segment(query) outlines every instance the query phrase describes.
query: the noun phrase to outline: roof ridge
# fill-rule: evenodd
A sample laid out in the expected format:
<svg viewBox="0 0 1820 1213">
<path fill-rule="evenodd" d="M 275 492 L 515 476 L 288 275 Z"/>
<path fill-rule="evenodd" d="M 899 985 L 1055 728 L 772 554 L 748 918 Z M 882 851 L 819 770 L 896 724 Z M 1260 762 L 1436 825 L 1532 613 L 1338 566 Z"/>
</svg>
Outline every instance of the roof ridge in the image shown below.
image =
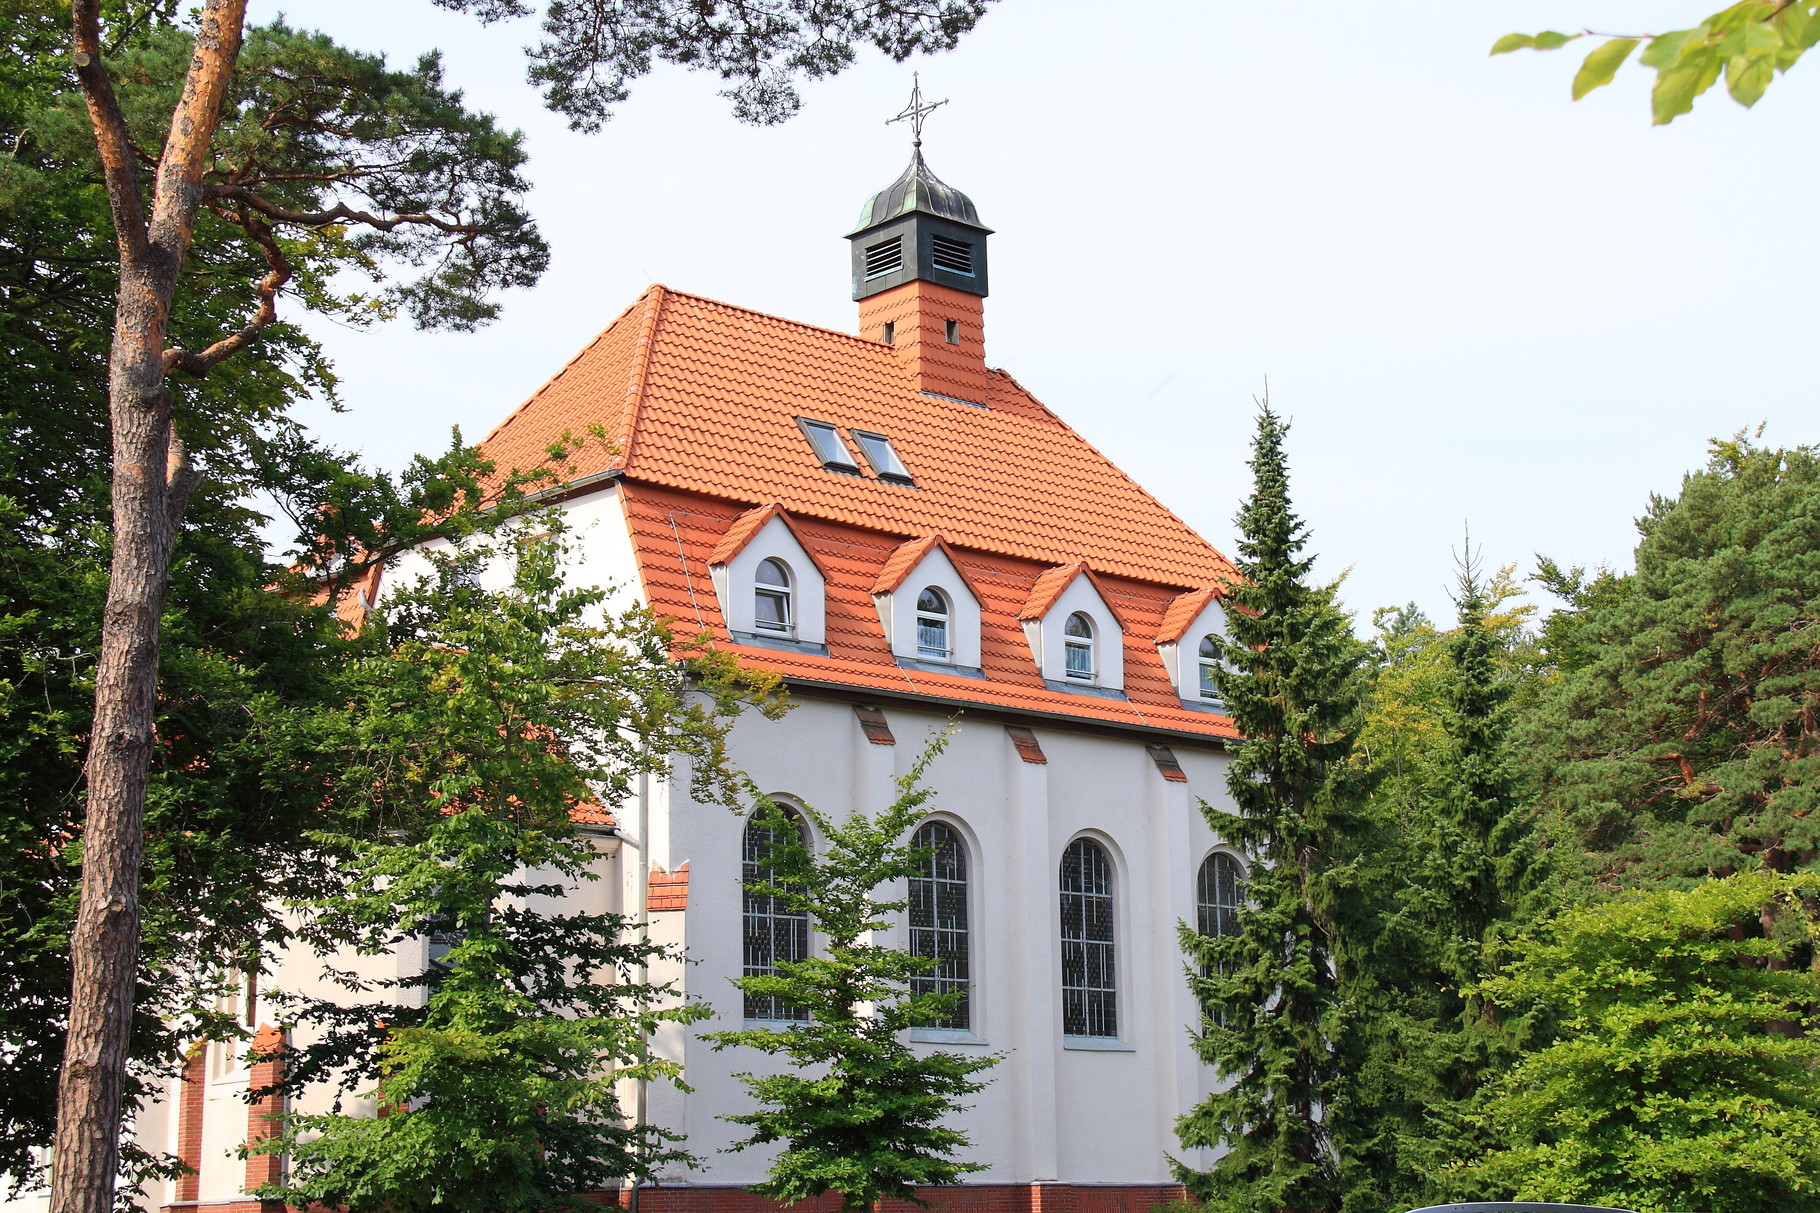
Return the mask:
<svg viewBox="0 0 1820 1213">
<path fill-rule="evenodd" d="M 480 445 L 492 442 L 523 413 L 545 395 L 567 372 L 605 340 L 617 325 L 635 310 L 653 290 L 665 290 L 661 285 L 653 284 L 638 296 L 552 375 L 483 438 Z"/>
<path fill-rule="evenodd" d="M 664 288 L 668 296 L 685 298 L 744 313 L 798 328 L 839 337 L 867 346 L 889 351 L 892 347 L 884 343 L 867 338 L 862 335 L 818 325 L 702 295 L 670 288 Z"/>
<path fill-rule="evenodd" d="M 622 424 L 623 441 L 619 445 L 619 462 L 621 469 L 630 469 L 640 413 L 653 356 L 660 319 L 671 292 L 661 284 L 652 284 L 642 296 L 641 300 L 655 293 L 656 299 L 648 309 L 640 335 L 628 379 L 624 401 Z"/>
</svg>

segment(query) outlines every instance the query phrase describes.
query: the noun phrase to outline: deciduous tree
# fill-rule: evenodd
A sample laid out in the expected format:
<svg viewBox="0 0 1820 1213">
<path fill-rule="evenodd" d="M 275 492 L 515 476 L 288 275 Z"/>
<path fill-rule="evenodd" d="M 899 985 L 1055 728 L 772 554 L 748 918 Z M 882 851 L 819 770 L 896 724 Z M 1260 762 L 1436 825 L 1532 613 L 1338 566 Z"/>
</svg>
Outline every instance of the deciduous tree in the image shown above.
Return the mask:
<svg viewBox="0 0 1820 1213">
<path fill-rule="evenodd" d="M 1679 891 L 1642 891 L 1567 912 L 1545 930 L 1521 942 L 1511 966 L 1481 986 L 1481 996 L 1505 1006 L 1544 1005 L 1562 1020 L 1559 1040 L 1523 1058 L 1501 1078 L 1484 1108 L 1489 1141 L 1497 1143 L 1474 1173 L 1485 1196 L 1579 1202 L 1644 1210 L 1705 1209 L 1720 1213 L 1803 1213 L 1820 1207 L 1820 1100 L 1811 1077 L 1820 1059 L 1820 1038 L 1808 1031 L 1820 989 L 1809 962 L 1813 954 L 1812 881 L 1756 870 Z M 1765 905 L 1774 909 L 1767 932 L 1761 924 Z"/>
<path fill-rule="evenodd" d="M 1571 85 L 1575 101 L 1610 82 L 1640 44 L 1639 62 L 1657 73 L 1651 97 L 1654 124 L 1665 124 L 1690 111 L 1696 99 L 1724 76 L 1729 94 L 1746 108 L 1755 105 L 1777 75 L 1787 71 L 1820 40 L 1820 3 L 1815 0 L 1741 0 L 1689 27 L 1656 34 L 1541 31 L 1536 34 L 1509 34 L 1499 39 L 1492 48 L 1493 55 L 1524 49 L 1553 50 L 1585 37 L 1602 40 L 1585 58 Z"/>
</svg>

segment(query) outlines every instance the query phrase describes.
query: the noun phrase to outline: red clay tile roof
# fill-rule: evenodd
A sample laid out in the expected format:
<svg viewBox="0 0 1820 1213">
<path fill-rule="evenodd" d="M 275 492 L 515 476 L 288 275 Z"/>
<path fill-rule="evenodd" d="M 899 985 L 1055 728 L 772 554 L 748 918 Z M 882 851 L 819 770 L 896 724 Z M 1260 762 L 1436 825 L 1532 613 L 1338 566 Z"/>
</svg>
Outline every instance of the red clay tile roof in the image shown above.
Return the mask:
<svg viewBox="0 0 1820 1213">
<path fill-rule="evenodd" d="M 1019 620 L 1034 620 L 1043 618 L 1058 599 L 1078 575 L 1087 571 L 1086 561 L 1077 561 L 1070 564 L 1048 570 L 1038 577 L 1031 590 L 1031 594 L 1018 613 Z"/>
<path fill-rule="evenodd" d="M 874 595 L 894 592 L 919 565 L 932 549 L 939 548 L 955 566 L 957 572 L 961 572 L 958 554 L 938 534 L 908 541 L 899 546 L 887 560 L 871 590 Z M 962 572 L 963 583 L 967 579 Z"/>
<path fill-rule="evenodd" d="M 1183 707 L 1153 641 L 1170 606 L 1184 591 L 1227 583 L 1235 573 L 1227 560 L 1006 375 L 993 370 L 994 392 L 981 408 L 916 392 L 893 347 L 654 286 L 485 440 L 483 449 L 501 468 L 534 466 L 562 435 L 605 434 L 571 457 L 571 479 L 617 470 L 646 598 L 687 630 L 704 629 L 744 659 L 794 680 L 1215 737 L 1232 735 L 1227 718 Z M 728 557 L 779 511 L 825 575 L 828 657 L 733 643 L 719 609 L 707 566 Z M 935 542 L 940 542 L 981 603 L 983 679 L 899 667 L 890 653 L 871 594 L 907 574 Z M 1125 700 L 1046 687 L 1018 622 L 1042 581 L 1051 601 L 1083 566 L 1125 629 Z M 915 479 L 915 488 L 826 470 L 794 421 L 799 416 L 888 435 Z"/>
<path fill-rule="evenodd" d="M 1218 591 L 1210 587 L 1186 592 L 1178 596 L 1170 605 L 1163 618 L 1156 639 L 1160 643 L 1178 643 L 1210 601 L 1217 596 Z"/>
</svg>

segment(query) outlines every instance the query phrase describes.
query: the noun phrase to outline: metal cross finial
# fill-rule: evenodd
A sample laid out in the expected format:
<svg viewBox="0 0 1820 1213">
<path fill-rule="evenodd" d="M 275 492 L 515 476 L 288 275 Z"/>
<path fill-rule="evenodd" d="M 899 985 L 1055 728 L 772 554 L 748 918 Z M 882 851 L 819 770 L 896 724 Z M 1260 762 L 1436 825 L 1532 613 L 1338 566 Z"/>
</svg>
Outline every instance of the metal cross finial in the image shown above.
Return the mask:
<svg viewBox="0 0 1820 1213">
<path fill-rule="evenodd" d="M 899 115 L 887 120 L 887 125 L 907 120 L 912 124 L 914 146 L 920 149 L 923 124 L 926 116 L 940 106 L 948 103 L 947 99 L 925 103 L 920 87 L 920 73 L 913 73 L 913 91 L 909 105 Z"/>
</svg>

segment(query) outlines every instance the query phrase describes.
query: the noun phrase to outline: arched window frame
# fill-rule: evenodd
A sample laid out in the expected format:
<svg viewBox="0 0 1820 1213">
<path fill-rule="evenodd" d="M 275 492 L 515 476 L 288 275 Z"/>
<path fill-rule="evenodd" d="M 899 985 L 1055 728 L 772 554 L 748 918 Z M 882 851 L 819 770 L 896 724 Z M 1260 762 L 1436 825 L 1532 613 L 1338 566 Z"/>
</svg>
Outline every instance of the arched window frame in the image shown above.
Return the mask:
<svg viewBox="0 0 1820 1213">
<path fill-rule="evenodd" d="M 1084 835 L 1072 839 L 1063 851 L 1057 879 L 1060 913 L 1062 1019 L 1064 1036 L 1080 1040 L 1114 1041 L 1118 1039 L 1119 966 L 1118 961 L 1118 870 L 1110 847 L 1098 838 Z"/>
<path fill-rule="evenodd" d="M 950 663 L 954 657 L 955 627 L 955 610 L 949 595 L 939 587 L 931 585 L 920 590 L 915 605 L 915 619 L 917 631 L 917 654 L 920 659 Z M 932 609 L 928 604 L 932 598 L 935 604 Z"/>
<path fill-rule="evenodd" d="M 802 960 L 809 956 L 812 925 L 808 914 L 791 910 L 772 896 L 754 893 L 745 886 L 764 877 L 762 861 L 769 840 L 759 838 L 772 832 L 756 815 L 747 817 L 743 828 L 740 878 L 742 897 L 742 975 L 749 977 L 774 973 L 777 962 Z M 744 1019 L 764 1021 L 801 1021 L 810 1018 L 806 1009 L 789 1005 L 776 998 L 742 994 Z M 793 823 L 806 845 L 813 845 L 806 823 L 798 807 L 780 799 L 777 803 Z"/>
<path fill-rule="evenodd" d="M 789 564 L 779 557 L 771 556 L 760 561 L 754 570 L 753 583 L 755 629 L 761 633 L 792 638 L 796 632 L 797 613 L 795 607 L 797 579 Z M 774 568 L 781 574 L 783 581 L 781 586 L 763 579 L 770 568 Z M 768 602 L 775 603 L 781 620 L 768 619 L 764 604 Z"/>
<path fill-rule="evenodd" d="M 1196 658 L 1199 694 L 1201 700 L 1217 704 L 1222 702 L 1216 679 L 1216 672 L 1221 665 L 1219 636 L 1215 633 L 1210 632 L 1202 635 L 1197 645 Z"/>
<path fill-rule="evenodd" d="M 1070 613 L 1064 623 L 1063 636 L 1064 674 L 1067 679 L 1091 684 L 1098 680 L 1097 643 L 1099 629 L 1092 616 L 1083 610 Z M 1078 620 L 1085 635 L 1075 632 Z"/>
<path fill-rule="evenodd" d="M 1236 913 L 1243 903 L 1247 873 L 1245 864 L 1228 850 L 1215 849 L 1205 856 L 1196 874 L 1196 923 L 1198 933 L 1207 938 L 1237 934 Z"/>
<path fill-rule="evenodd" d="M 913 846 L 928 846 L 927 836 L 940 831 L 952 846 L 953 864 L 945 864 L 941 851 L 930 856 L 923 868 L 909 878 L 907 912 L 910 951 L 914 955 L 936 957 L 940 967 L 911 979 L 912 991 L 946 993 L 960 988 L 965 994 L 951 1018 L 921 1030 L 971 1033 L 977 1014 L 973 954 L 973 852 L 970 838 L 955 822 L 936 816 L 919 824 L 912 836 Z"/>
</svg>

